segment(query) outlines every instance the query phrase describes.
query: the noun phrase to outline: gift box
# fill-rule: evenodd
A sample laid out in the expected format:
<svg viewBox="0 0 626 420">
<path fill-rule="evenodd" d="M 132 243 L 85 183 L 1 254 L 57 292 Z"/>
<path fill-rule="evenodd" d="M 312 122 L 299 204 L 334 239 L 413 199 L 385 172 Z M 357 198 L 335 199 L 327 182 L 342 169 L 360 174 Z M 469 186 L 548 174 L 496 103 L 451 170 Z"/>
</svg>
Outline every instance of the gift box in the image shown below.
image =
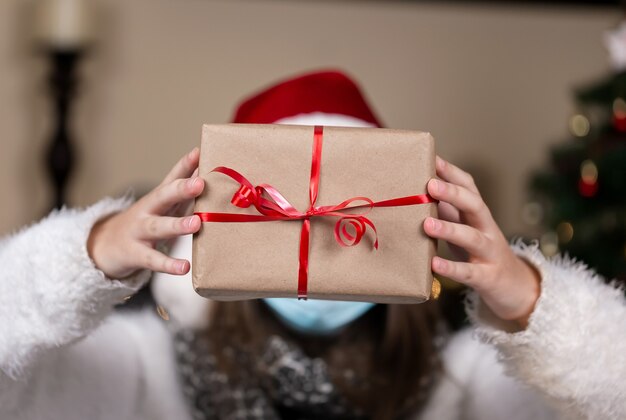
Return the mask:
<svg viewBox="0 0 626 420">
<path fill-rule="evenodd" d="M 389 303 L 418 303 L 429 299 L 433 280 L 430 265 L 437 244 L 424 233 L 422 225 L 426 216 L 436 216 L 436 204 L 426 191 L 427 181 L 435 175 L 434 141 L 430 133 L 374 128 L 359 128 L 231 124 L 203 126 L 199 174 L 206 181 L 205 191 L 195 202 L 195 213 L 200 215 L 203 224 L 193 241 L 193 285 L 199 295 L 218 300 L 239 300 L 270 297 L 292 297 Z"/>
</svg>

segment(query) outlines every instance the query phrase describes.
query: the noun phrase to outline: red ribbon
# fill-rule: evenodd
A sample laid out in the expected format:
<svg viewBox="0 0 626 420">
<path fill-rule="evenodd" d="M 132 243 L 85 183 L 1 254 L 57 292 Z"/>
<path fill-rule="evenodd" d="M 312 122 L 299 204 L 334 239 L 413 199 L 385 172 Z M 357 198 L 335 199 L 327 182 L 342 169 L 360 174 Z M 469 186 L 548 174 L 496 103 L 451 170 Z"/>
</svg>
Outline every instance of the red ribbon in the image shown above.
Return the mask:
<svg viewBox="0 0 626 420">
<path fill-rule="evenodd" d="M 323 135 L 323 126 L 314 126 L 314 134 L 310 182 L 309 187 L 310 205 L 306 212 L 301 212 L 296 209 L 274 188 L 266 183 L 255 186 L 242 175 L 233 169 L 225 167 L 217 167 L 211 171 L 227 175 L 240 184 L 230 203 L 243 209 L 253 205 L 260 214 L 254 215 L 228 213 L 196 212 L 203 222 L 263 222 L 283 220 L 303 220 L 300 241 L 298 287 L 298 299 L 307 299 L 310 223 L 310 219 L 316 217 L 339 217 L 334 229 L 335 240 L 343 247 L 358 245 L 366 232 L 368 225 L 374 231 L 375 237 L 374 248 L 378 250 L 378 238 L 375 226 L 365 215 L 375 207 L 392 207 L 414 205 L 437 202 L 430 195 L 426 194 L 410 196 L 376 202 L 366 197 L 354 197 L 333 206 L 315 206 L 319 189 Z M 366 212 L 354 214 L 344 214 L 341 210 L 366 208 Z M 348 227 L 352 227 L 352 233 Z"/>
</svg>

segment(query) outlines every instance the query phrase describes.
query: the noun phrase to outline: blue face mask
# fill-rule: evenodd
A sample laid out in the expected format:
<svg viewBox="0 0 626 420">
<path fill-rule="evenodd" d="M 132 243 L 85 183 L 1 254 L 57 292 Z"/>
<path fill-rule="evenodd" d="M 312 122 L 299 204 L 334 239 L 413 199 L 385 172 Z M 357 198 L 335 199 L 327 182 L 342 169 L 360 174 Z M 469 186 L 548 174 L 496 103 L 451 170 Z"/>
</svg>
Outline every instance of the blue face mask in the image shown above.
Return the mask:
<svg viewBox="0 0 626 420">
<path fill-rule="evenodd" d="M 286 298 L 266 298 L 265 302 L 281 321 L 291 328 L 299 332 L 314 335 L 328 335 L 337 332 L 343 327 L 355 320 L 364 314 L 375 305 L 375 303 L 320 300 L 301 300 Z"/>
</svg>

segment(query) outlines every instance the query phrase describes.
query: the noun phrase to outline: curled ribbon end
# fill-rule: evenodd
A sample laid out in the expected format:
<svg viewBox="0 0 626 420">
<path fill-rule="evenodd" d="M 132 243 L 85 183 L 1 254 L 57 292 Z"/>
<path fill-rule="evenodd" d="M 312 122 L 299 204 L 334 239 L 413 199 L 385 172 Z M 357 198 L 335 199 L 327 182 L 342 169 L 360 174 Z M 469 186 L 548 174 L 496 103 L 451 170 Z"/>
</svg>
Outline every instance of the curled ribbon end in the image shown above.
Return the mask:
<svg viewBox="0 0 626 420">
<path fill-rule="evenodd" d="M 231 203 L 236 206 L 242 208 L 247 208 L 251 206 L 252 202 L 250 198 L 253 192 L 249 187 L 245 185 L 241 185 L 239 189 L 235 193 L 232 198 Z"/>
</svg>

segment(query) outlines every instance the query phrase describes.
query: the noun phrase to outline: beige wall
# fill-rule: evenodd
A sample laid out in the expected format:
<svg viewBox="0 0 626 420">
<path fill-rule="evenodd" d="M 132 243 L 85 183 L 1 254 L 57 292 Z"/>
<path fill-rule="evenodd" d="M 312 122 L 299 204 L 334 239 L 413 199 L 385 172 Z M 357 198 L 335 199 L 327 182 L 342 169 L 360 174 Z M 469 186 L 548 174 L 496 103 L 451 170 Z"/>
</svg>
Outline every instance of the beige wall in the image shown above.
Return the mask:
<svg viewBox="0 0 626 420">
<path fill-rule="evenodd" d="M 80 161 L 71 184 L 71 203 L 85 205 L 107 194 L 116 194 L 131 186 L 148 186 L 157 182 L 177 157 L 198 143 L 202 122 L 227 122 L 238 99 L 269 81 L 298 71 L 329 66 L 344 68 L 358 78 L 388 126 L 429 130 L 436 136 L 439 153 L 474 172 L 499 222 L 509 234 L 525 232 L 518 210 L 525 199 L 524 189 L 528 171 L 545 161 L 547 146 L 565 136 L 567 117 L 575 109 L 570 99 L 572 85 L 591 80 L 608 69 L 608 61 L 601 42 L 602 31 L 616 22 L 619 13 L 606 10 L 521 8 L 509 6 L 473 6 L 381 1 L 309 1 L 105 0 L 100 45 L 87 62 L 75 128 Z M 0 1 L 0 190 L 4 198 L 0 213 L 0 234 L 41 217 L 50 198 L 41 162 L 46 132 L 49 128 L 43 83 L 45 73 L 41 58 L 36 57 L 24 37 L 28 24 L 23 0 Z"/>
</svg>

